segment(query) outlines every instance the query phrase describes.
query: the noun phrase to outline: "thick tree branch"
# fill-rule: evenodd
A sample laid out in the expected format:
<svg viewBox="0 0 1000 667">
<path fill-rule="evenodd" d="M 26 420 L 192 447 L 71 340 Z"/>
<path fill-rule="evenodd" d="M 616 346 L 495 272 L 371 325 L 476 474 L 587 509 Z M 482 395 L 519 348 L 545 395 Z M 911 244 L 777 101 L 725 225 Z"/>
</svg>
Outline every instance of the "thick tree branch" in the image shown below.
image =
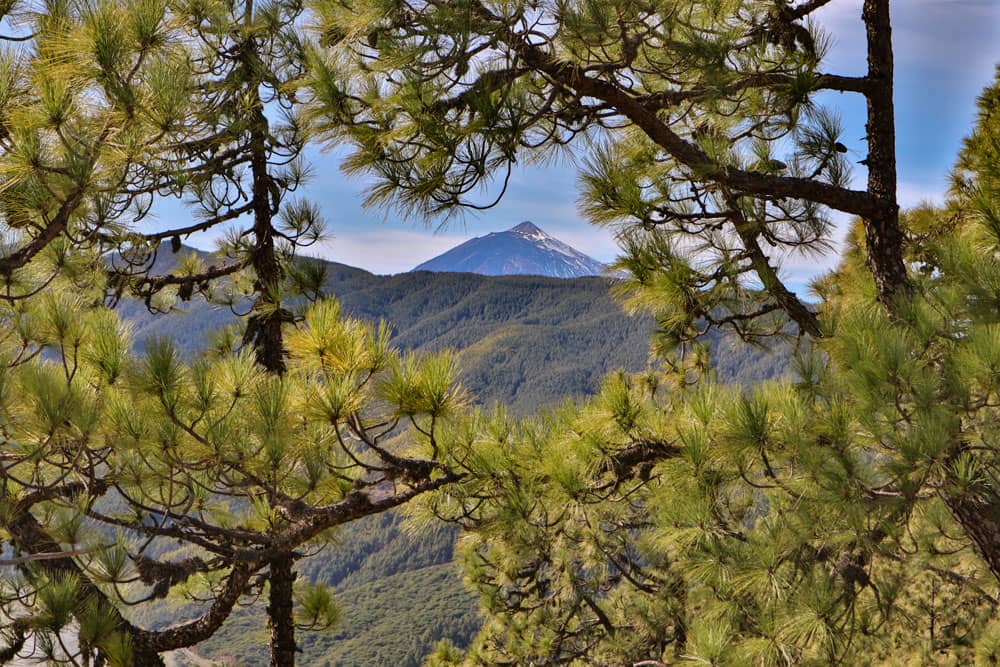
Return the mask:
<svg viewBox="0 0 1000 667">
<path fill-rule="evenodd" d="M 191 646 L 212 636 L 215 632 L 229 616 L 233 608 L 245 591 L 252 575 L 257 568 L 246 562 L 237 561 L 225 582 L 222 592 L 216 595 L 210 608 L 198 619 L 170 628 L 158 631 L 136 630 L 137 637 L 145 644 L 159 652 L 163 652 Z"/>
<path fill-rule="evenodd" d="M 812 179 L 780 176 L 741 169 L 715 161 L 699 147 L 681 137 L 660 119 L 656 109 L 652 109 L 631 93 L 608 81 L 590 77 L 582 67 L 555 59 L 538 46 L 528 42 L 483 5 L 476 3 L 475 9 L 482 19 L 500 27 L 509 46 L 526 65 L 550 78 L 553 82 L 583 97 L 590 97 L 606 103 L 631 121 L 678 162 L 691 170 L 696 178 L 712 181 L 736 191 L 773 197 L 786 197 L 814 202 L 837 210 L 867 218 L 885 215 L 895 204 L 869 192 L 851 190 Z"/>
<path fill-rule="evenodd" d="M 810 0 L 799 5 L 789 9 L 788 16 L 793 20 L 799 20 L 806 17 L 813 12 L 823 7 L 831 2 L 831 0 Z"/>
<path fill-rule="evenodd" d="M 352 491 L 344 499 L 333 504 L 319 507 L 305 506 L 299 507 L 295 519 L 285 528 L 274 535 L 269 546 L 262 549 L 238 549 L 233 551 L 237 561 L 266 561 L 299 547 L 328 529 L 374 514 L 380 513 L 401 506 L 420 495 L 459 481 L 464 478 L 465 474 L 448 471 L 433 479 L 425 479 L 415 483 L 402 492 L 395 493 L 391 483 L 387 482 L 369 492 Z"/>
<path fill-rule="evenodd" d="M 46 224 L 41 233 L 24 246 L 10 254 L 0 258 L 0 274 L 9 277 L 15 270 L 23 267 L 38 255 L 54 240 L 67 229 L 70 220 L 82 201 L 85 193 L 85 187 L 81 183 L 74 190 L 62 203 L 53 218 Z"/>
<path fill-rule="evenodd" d="M 133 294 L 140 296 L 148 301 L 154 294 L 169 286 L 178 286 L 181 290 L 181 297 L 184 298 L 190 295 L 190 291 L 195 287 L 223 277 L 231 275 L 249 266 L 250 261 L 242 261 L 222 265 L 209 267 L 206 271 L 189 275 L 166 274 L 157 276 L 144 276 L 132 289 Z M 113 279 L 122 275 L 112 270 L 108 275 Z"/>
</svg>

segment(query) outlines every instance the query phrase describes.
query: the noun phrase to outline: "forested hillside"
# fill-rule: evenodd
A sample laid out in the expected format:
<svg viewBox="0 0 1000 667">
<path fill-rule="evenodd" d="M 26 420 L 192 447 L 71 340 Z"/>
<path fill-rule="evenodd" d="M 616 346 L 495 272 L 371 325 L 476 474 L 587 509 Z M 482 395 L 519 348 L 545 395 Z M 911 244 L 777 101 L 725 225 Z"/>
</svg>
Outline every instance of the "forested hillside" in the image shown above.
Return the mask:
<svg viewBox="0 0 1000 667">
<path fill-rule="evenodd" d="M 500 402 L 519 414 L 572 397 L 593 393 L 602 377 L 615 368 L 636 371 L 646 367 L 654 324 L 648 317 L 629 317 L 608 291 L 612 280 L 596 277 L 562 279 L 533 276 L 481 276 L 476 274 L 416 272 L 381 277 L 343 264 L 322 262 L 327 272 L 324 292 L 339 299 L 349 316 L 389 322 L 394 332 L 393 343 L 403 349 L 429 351 L 458 350 L 462 381 L 480 404 L 487 406 Z M 195 300 L 175 303 L 175 312 L 151 316 L 138 301 L 122 302 L 120 311 L 136 323 L 136 340 L 140 346 L 154 336 L 173 338 L 181 348 L 191 353 L 205 345 L 208 333 L 238 320 L 229 310 Z M 782 357 L 764 355 L 730 339 L 713 340 L 719 375 L 727 381 L 751 382 L 780 376 L 786 367 Z M 168 254 L 159 261 L 157 270 L 168 270 L 174 259 Z"/>
<path fill-rule="evenodd" d="M 523 415 L 596 390 L 603 376 L 617 368 L 638 372 L 648 364 L 652 319 L 628 316 L 609 292 L 611 280 L 603 278 L 560 279 L 529 276 L 490 277 L 471 274 L 416 272 L 383 277 L 341 264 L 327 263 L 326 293 L 337 297 L 351 316 L 391 322 L 397 347 L 423 351 L 457 350 L 462 382 L 475 400 L 487 407 L 498 402 Z M 438 639 L 447 638 L 463 647 L 479 628 L 476 598 L 465 589 L 453 560 L 454 530 L 441 526 L 425 532 L 408 531 L 400 514 L 386 513 L 356 522 L 338 532 L 336 543 L 319 556 L 302 562 L 302 576 L 335 587 L 345 617 L 337 630 L 303 635 L 303 666 L 358 665 L 416 667 Z M 197 301 L 176 303 L 176 312 L 151 316 L 138 301 L 122 302 L 120 309 L 135 322 L 138 345 L 156 336 L 171 337 L 191 354 L 206 343 L 208 332 L 236 321 L 229 311 Z M 239 664 L 267 665 L 262 610 L 238 612 L 214 637 L 197 648 L 203 655 L 236 660 Z M 718 371 L 726 380 L 757 381 L 780 375 L 787 367 L 787 353 L 768 354 L 727 337 L 713 341 Z M 161 270 L 170 268 L 174 258 L 168 255 L 159 262 Z"/>
</svg>

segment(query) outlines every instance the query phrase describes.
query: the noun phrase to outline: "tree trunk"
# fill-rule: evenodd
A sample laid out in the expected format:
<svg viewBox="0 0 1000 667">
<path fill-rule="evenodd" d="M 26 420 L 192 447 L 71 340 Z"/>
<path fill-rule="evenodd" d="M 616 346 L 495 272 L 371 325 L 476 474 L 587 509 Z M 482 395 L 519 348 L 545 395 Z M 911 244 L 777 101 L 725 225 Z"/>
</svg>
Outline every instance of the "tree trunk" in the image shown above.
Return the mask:
<svg viewBox="0 0 1000 667">
<path fill-rule="evenodd" d="M 951 513 L 975 545 L 979 553 L 996 579 L 1000 582 L 1000 503 L 994 495 L 987 500 L 978 500 L 968 495 L 962 496 L 945 496 L 945 501 Z"/>
<path fill-rule="evenodd" d="M 868 192 L 881 202 L 879 213 L 864 218 L 868 265 L 874 278 L 879 300 L 891 311 L 897 297 L 910 291 L 910 285 L 903 256 L 903 234 L 900 227 L 897 189 L 896 134 L 894 116 L 894 62 L 890 13 L 890 0 L 864 0 L 863 19 L 866 26 L 868 49 L 867 100 Z"/>
<path fill-rule="evenodd" d="M 294 562 L 290 553 L 271 561 L 269 577 L 269 600 L 267 609 L 271 652 L 269 667 L 294 667 L 296 650 L 295 630 L 293 614 L 293 590 L 296 574 L 293 569 Z"/>
<path fill-rule="evenodd" d="M 252 344 L 258 361 L 268 372 L 281 375 L 286 369 L 282 327 L 289 318 L 281 305 L 280 289 L 285 273 L 276 255 L 272 221 L 280 203 L 273 191 L 269 167 L 267 139 L 269 135 L 269 126 L 263 104 L 253 88 L 253 105 L 250 122 L 250 138 L 254 231 L 254 245 L 252 263 L 255 273 L 255 303 L 247 327 L 245 343 Z M 267 611 L 270 634 L 270 667 L 294 667 L 296 648 L 293 608 L 294 562 L 290 551 L 271 561 L 268 581 L 270 588 Z"/>
<path fill-rule="evenodd" d="M 868 39 L 868 118 L 869 172 L 868 191 L 884 202 L 884 212 L 865 219 L 868 264 L 873 275 L 879 299 L 891 313 L 895 310 L 898 298 L 907 296 L 912 288 L 907 275 L 903 254 L 903 235 L 899 222 L 899 209 L 896 196 L 897 174 L 893 96 L 893 58 L 889 0 L 865 0 L 863 13 Z M 945 493 L 944 499 L 953 516 L 973 543 L 995 577 L 1000 580 L 1000 499 L 979 500 L 965 496 L 955 496 Z"/>
<path fill-rule="evenodd" d="M 282 329 L 286 317 L 280 303 L 280 292 L 283 270 L 276 256 L 272 218 L 280 202 L 272 201 L 272 192 L 266 144 L 269 128 L 262 104 L 258 97 L 255 101 L 251 123 L 251 163 L 255 245 L 253 251 L 252 263 L 255 273 L 255 300 L 252 313 L 248 322 L 245 342 L 252 344 L 259 363 L 270 372 L 280 374 L 285 371 L 285 365 Z"/>
<path fill-rule="evenodd" d="M 272 219 L 279 202 L 271 202 L 271 180 L 268 171 L 266 139 L 268 127 L 262 104 L 258 100 L 254 113 L 251 135 L 255 244 L 252 262 L 256 275 L 254 311 L 248 322 L 247 336 L 254 349 L 258 361 L 267 371 L 281 375 L 286 369 L 282 328 L 286 318 L 280 302 L 280 285 L 283 278 L 283 270 L 275 254 Z M 271 562 L 269 577 L 270 592 L 267 610 L 270 633 L 270 667 L 294 667 L 296 648 L 293 613 L 293 583 L 295 578 L 292 555 L 289 553 Z"/>
</svg>

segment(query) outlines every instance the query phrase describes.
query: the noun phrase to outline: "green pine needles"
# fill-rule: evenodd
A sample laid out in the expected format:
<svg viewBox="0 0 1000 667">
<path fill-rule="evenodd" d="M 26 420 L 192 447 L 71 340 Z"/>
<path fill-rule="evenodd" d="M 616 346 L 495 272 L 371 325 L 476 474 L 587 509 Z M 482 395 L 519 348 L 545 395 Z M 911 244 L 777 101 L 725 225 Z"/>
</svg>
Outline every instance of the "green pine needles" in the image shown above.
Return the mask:
<svg viewBox="0 0 1000 667">
<path fill-rule="evenodd" d="M 260 369 L 251 351 L 216 354 L 189 363 L 182 360 L 170 341 L 151 341 L 141 359 L 129 354 L 129 330 L 110 311 L 81 308 L 78 298 L 51 291 L 26 323 L 46 333 L 48 353 L 7 367 L 1 410 L 5 429 L 3 514 L 6 536 L 24 556 L 20 568 L 4 572 L 4 609 L 13 639 L 32 647 L 26 655 L 60 661 L 86 660 L 92 649 L 113 664 L 133 664 L 135 653 L 110 656 L 105 648 L 142 640 L 157 652 L 187 645 L 211 635 L 238 601 L 260 589 L 250 578 L 286 548 L 298 550 L 324 544 L 336 526 L 400 503 L 458 478 L 445 462 L 462 451 L 439 446 L 440 431 L 464 408 L 464 395 L 455 384 L 449 358 L 403 358 L 387 345 L 388 329 L 340 317 L 336 302 L 320 301 L 305 314 L 301 328 L 289 335 L 288 371 L 279 377 Z M 213 601 L 206 611 L 191 606 L 192 620 L 161 631 L 137 631 L 120 615 L 119 606 L 153 605 L 167 596 Z M 295 622 L 314 631 L 337 623 L 338 610 L 328 591 L 311 584 L 302 589 Z M 93 628 L 92 607 L 108 617 L 99 630 Z M 48 538 L 45 552 L 21 540 Z"/>
<path fill-rule="evenodd" d="M 996 436 L 1000 404 L 1000 200 L 996 164 L 996 84 L 980 100 L 980 119 L 960 156 L 949 204 L 900 213 L 897 205 L 890 2 L 864 0 L 868 72 L 850 77 L 825 71 L 828 38 L 814 19 L 829 0 L 442 2 L 346 0 L 1 3 L 0 163 L 0 664 L 162 666 L 165 654 L 210 639 L 242 603 L 266 604 L 269 664 L 294 666 L 304 633 L 347 623 L 331 589 L 300 579 L 297 563 L 335 542 L 337 528 L 371 515 L 402 508 L 413 526 L 457 524 L 459 564 L 481 602 L 483 628 L 468 648 L 438 643 L 428 665 L 662 665 L 995 664 L 1000 657 L 1000 488 Z M 613 225 L 621 242 L 619 297 L 658 323 L 650 371 L 608 376 L 597 395 L 524 420 L 470 406 L 451 352 L 420 356 L 395 349 L 388 324 L 348 318 L 324 288 L 322 268 L 299 255 L 324 234 L 321 211 L 295 194 L 311 174 L 303 155 L 309 141 L 351 144 L 346 170 L 376 175 L 369 201 L 428 218 L 493 205 L 518 162 L 580 157 L 580 210 L 596 224 Z M 189 359 L 167 338 L 137 342 L 111 306 L 130 297 L 159 312 L 198 297 L 241 313 L 241 323 Z M 778 340 L 797 349 L 794 374 L 759 386 L 725 385 L 716 379 L 705 335 L 720 328 L 763 348 Z M 839 267 L 811 286 L 819 302 L 806 302 L 782 281 L 782 258 L 830 250 L 832 209 L 857 217 Z M 859 96 L 869 109 L 865 189 L 853 189 L 839 115 L 817 101 L 828 90 Z M 182 252 L 184 239 L 209 231 L 222 241 L 211 259 Z M 163 197 L 182 201 L 191 219 L 163 224 L 149 215 Z M 180 619 L 168 627 L 144 622 L 169 607 Z"/>
</svg>

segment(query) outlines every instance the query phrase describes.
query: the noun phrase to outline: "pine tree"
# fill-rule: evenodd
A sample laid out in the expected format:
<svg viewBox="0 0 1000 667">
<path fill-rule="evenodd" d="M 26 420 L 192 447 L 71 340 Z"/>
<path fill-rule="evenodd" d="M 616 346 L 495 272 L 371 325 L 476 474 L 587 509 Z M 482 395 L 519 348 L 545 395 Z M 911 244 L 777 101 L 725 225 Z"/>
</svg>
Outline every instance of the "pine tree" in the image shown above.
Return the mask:
<svg viewBox="0 0 1000 667">
<path fill-rule="evenodd" d="M 498 6 L 474 1 L 458 3 L 315 3 L 321 22 L 320 46 L 314 53 L 315 113 L 330 135 L 355 141 L 350 167 L 380 176 L 369 201 L 434 216 L 477 204 L 467 197 L 521 160 L 548 158 L 569 147 L 585 151 L 581 205 L 594 222 L 618 224 L 629 279 L 622 290 L 635 308 L 653 311 L 663 331 L 656 351 L 673 353 L 664 372 L 611 379 L 596 400 L 523 425 L 499 415 L 470 426 L 481 446 L 461 485 L 431 500 L 425 509 L 466 526 L 462 564 L 489 612 L 488 625 L 464 659 L 475 664 L 569 662 L 652 665 L 678 661 L 718 664 L 850 664 L 901 655 L 916 662 L 995 660 L 1000 543 L 994 438 L 995 400 L 997 203 L 992 152 L 995 90 L 983 96 L 981 123 L 961 158 L 954 201 L 945 210 L 923 209 L 899 216 L 897 199 L 889 0 L 865 0 L 862 18 L 867 32 L 868 72 L 859 78 L 825 73 L 823 36 L 809 16 L 828 2 L 506 3 Z M 797 333 L 803 340 L 795 379 L 745 390 L 716 383 L 696 342 L 709 327 L 725 327 L 757 343 Z M 829 208 L 860 218 L 839 270 L 814 284 L 820 305 L 805 304 L 781 282 L 773 265 L 784 251 L 823 252 L 830 231 Z M 867 190 L 852 191 L 837 115 L 816 105 L 816 94 L 830 90 L 861 95 L 867 104 Z"/>
<path fill-rule="evenodd" d="M 128 653 L 140 664 L 159 664 L 158 656 L 97 587 L 79 587 L 80 561 L 90 557 L 86 550 L 74 559 L 60 558 L 59 521 L 50 527 L 35 514 L 46 504 L 61 499 L 64 503 L 101 495 L 102 490 L 80 481 L 66 466 L 69 459 L 86 466 L 100 465 L 100 459 L 80 458 L 87 450 L 88 428 L 67 435 L 55 422 L 41 441 L 9 439 L 21 419 L 34 424 L 45 416 L 23 412 L 37 389 L 37 409 L 59 414 L 88 417 L 91 407 L 79 393 L 61 388 L 53 373 L 35 368 L 35 361 L 50 345 L 61 349 L 66 371 L 76 368 L 83 341 L 70 316 L 48 292 L 77 292 L 72 308 L 86 308 L 100 299 L 88 290 L 101 270 L 100 247 L 105 234 L 123 221 L 139 221 L 145 214 L 141 193 L 129 191 L 134 172 L 162 147 L 171 128 L 183 120 L 186 76 L 162 3 L 47 3 L 39 7 L 15 2 L 3 6 L 3 123 L 1 155 L 3 185 L 0 200 L 6 236 L 0 270 L 3 276 L 4 365 L 9 378 L 19 374 L 25 399 L 5 433 L 3 475 L 4 536 L 15 553 L 14 562 L 34 583 L 49 612 L 40 619 L 19 613 L 10 625 L 11 647 L 3 652 L 7 661 L 26 644 L 45 654 L 62 651 L 55 634 L 28 635 L 39 625 L 77 623 L 83 654 L 94 648 L 107 660 L 120 663 Z M 5 611 L 30 601 L 34 592 L 17 588 L 13 598 L 4 598 Z M 108 330 L 97 322 L 94 337 L 107 340 Z M 60 467 L 66 474 L 48 475 Z M 36 451 L 24 449 L 35 441 Z"/>
<path fill-rule="evenodd" d="M 389 347 L 387 327 L 341 318 L 336 302 L 322 301 L 307 311 L 304 322 L 288 337 L 287 369 L 280 377 L 259 366 L 252 351 L 216 355 L 185 364 L 168 340 L 152 344 L 142 360 L 129 355 L 129 330 L 108 309 L 88 308 L 73 287 L 59 282 L 45 297 L 25 304 L 19 319 L 44 354 L 8 338 L 0 404 L 5 434 L 3 531 L 15 549 L 3 577 L 4 656 L 131 665 L 158 664 L 158 653 L 193 644 L 211 636 L 241 599 L 254 596 L 264 581 L 254 579 L 278 558 L 324 542 L 331 527 L 402 504 L 422 492 L 455 482 L 436 443 L 440 428 L 461 405 L 462 393 L 452 383 L 451 358 L 403 358 Z M 161 630 L 146 630 L 121 618 L 121 605 L 163 607 L 165 598 L 180 591 L 204 602 L 187 612 L 195 617 Z M 337 607 L 324 587 L 300 586 L 293 621 L 300 628 L 321 629 L 337 622 Z M 394 428 L 405 415 L 410 428 Z"/>
<path fill-rule="evenodd" d="M 0 80 L 3 129 L 0 133 L 0 153 L 5 240 L 0 266 L 6 299 L 30 296 L 35 284 L 22 284 L 18 273 L 57 239 L 70 239 L 81 248 L 98 245 L 106 232 L 120 221 L 134 222 L 144 216 L 142 197 L 129 189 L 135 172 L 166 143 L 166 135 L 183 119 L 187 77 L 166 16 L 166 4 L 154 1 L 131 3 L 70 3 L 54 1 L 36 7 L 22 2 L 5 2 L 0 20 L 5 31 Z"/>
<path fill-rule="evenodd" d="M 289 198 L 308 174 L 300 158 L 305 136 L 294 106 L 304 61 L 297 31 L 303 8 L 297 3 L 106 3 L 62 15 L 58 6 L 42 17 L 61 28 L 59 48 L 84 54 L 59 71 L 80 68 L 97 81 L 65 103 L 66 126 L 106 115 L 124 126 L 96 186 L 81 176 L 64 222 L 43 226 L 10 254 L 21 294 L 9 294 L 13 340 L 12 375 L 32 383 L 14 412 L 59 413 L 73 450 L 45 458 L 47 440 L 21 436 L 4 469 L 6 519 L 3 524 L 14 550 L 11 596 L 2 605 L 13 627 L 8 655 L 37 650 L 54 660 L 108 661 L 136 665 L 162 664 L 158 654 L 202 641 L 220 627 L 239 600 L 268 586 L 272 665 L 294 665 L 296 626 L 317 629 L 333 624 L 337 612 L 326 589 L 301 585 L 296 605 L 294 560 L 332 527 L 393 507 L 457 479 L 438 458 L 436 437 L 462 395 L 452 388 L 449 359 L 401 359 L 387 347 L 388 329 L 343 320 L 332 302 L 295 315 L 286 303 L 292 297 L 318 298 L 323 276 L 317 263 L 296 261 L 296 251 L 319 238 L 321 224 L 315 207 Z M 250 309 L 242 337 L 221 336 L 216 359 L 185 365 L 167 342 L 152 343 L 143 366 L 128 357 L 128 332 L 99 307 L 101 289 L 112 302 L 135 295 L 156 311 L 197 294 Z M 194 619 L 165 630 L 146 630 L 122 617 L 121 605 L 156 604 L 170 593 L 204 601 Z M 230 229 L 221 251 L 230 261 L 205 268 L 195 257 L 184 257 L 169 274 L 156 274 L 160 246 L 168 241 L 176 254 L 183 237 L 215 228 Z M 10 151 L 7 220 L 28 191 L 52 191 L 68 171 Z M 180 197 L 200 213 L 193 225 L 139 227 L 159 197 Z M 118 539 L 77 548 L 80 531 L 103 537 L 120 532 Z M 112 108 L 91 104 L 94 86 L 104 86 Z M 32 311 L 44 303 L 50 310 L 29 321 L 17 308 Z M 81 341 L 93 338 L 98 348 L 80 358 Z M 51 130 L 56 148 L 65 129 L 56 123 Z M 38 516 L 61 515 L 60 522 L 48 527 Z M 39 318 L 46 333 L 35 334 L 29 324 Z M 77 411 L 59 407 L 70 396 Z M 44 604 L 22 607 L 35 596 Z M 409 445 L 419 456 L 399 453 Z M 134 114 L 146 122 L 128 125 Z M 37 123 L 25 112 L 29 130 Z"/>
<path fill-rule="evenodd" d="M 184 231 L 204 231 L 229 222 L 250 219 L 244 234 L 234 235 L 229 254 L 237 259 L 230 269 L 251 268 L 253 279 L 251 312 L 242 341 L 253 348 L 258 363 L 269 372 L 280 375 L 286 370 L 282 328 L 292 321 L 292 314 L 282 306 L 289 264 L 297 250 L 319 238 L 321 223 L 314 207 L 286 200 L 306 176 L 299 160 L 304 138 L 294 116 L 294 96 L 303 61 L 295 27 L 303 8 L 298 2 L 230 2 L 185 7 L 184 19 L 199 42 L 191 57 L 194 72 L 199 76 L 193 137 L 178 145 L 173 161 L 167 160 L 165 174 L 173 183 L 174 191 L 202 209 L 202 221 Z M 293 555 L 291 550 L 270 560 L 268 619 L 271 630 L 271 665 L 294 665 L 295 649 L 293 609 Z M 226 270 L 192 271 L 178 277 L 145 277 L 132 289 L 150 298 L 168 285 L 178 284 L 178 295 L 187 300 L 195 288 L 210 290 Z M 153 258 L 159 240 L 170 238 L 176 247 L 177 230 L 165 230 L 142 239 L 153 244 Z M 265 111 L 267 104 L 280 109 L 286 122 L 273 125 Z M 194 163 L 196 171 L 177 184 L 176 173 L 186 163 Z M 317 289 L 323 276 L 314 276 L 313 289 Z M 279 250 L 277 240 L 286 242 Z"/>
<path fill-rule="evenodd" d="M 500 413 L 471 426 L 480 447 L 463 483 L 425 502 L 423 510 L 465 526 L 460 558 L 468 580 L 480 594 L 489 619 L 468 652 L 444 664 L 580 662 L 584 664 L 969 664 L 989 664 L 997 658 L 998 575 L 982 545 L 998 506 L 995 447 L 997 319 L 998 231 L 995 164 L 984 158 L 993 143 L 996 84 L 980 98 L 980 120 L 959 161 L 956 196 L 944 210 L 927 207 L 904 213 L 904 257 L 913 268 L 911 297 L 890 313 L 873 298 L 876 288 L 865 263 L 861 223 L 838 269 L 817 282 L 824 336 L 800 351 L 795 377 L 751 388 L 721 386 L 699 354 L 647 374 L 611 377 L 594 400 L 519 424 Z"/>
<path fill-rule="evenodd" d="M 700 321 L 731 326 L 748 336 L 775 332 L 788 317 L 805 334 L 819 334 L 815 312 L 782 283 L 772 263 L 785 251 L 820 252 L 829 246 L 829 209 L 859 216 L 865 221 L 868 264 L 885 304 L 906 288 L 897 206 L 891 34 L 888 0 L 868 0 L 864 6 L 869 70 L 863 77 L 829 74 L 822 67 L 828 41 L 811 16 L 830 1 L 749 0 L 717 2 L 514 2 L 495 7 L 478 1 L 439 4 L 315 1 L 321 47 L 313 51 L 315 110 L 318 128 L 332 138 L 348 137 L 357 148 L 346 166 L 379 175 L 368 202 L 396 204 L 404 211 L 431 216 L 493 204 L 472 197 L 494 179 L 506 184 L 514 164 L 555 159 L 573 149 L 583 156 L 582 208 L 594 222 L 619 224 L 639 284 L 653 288 L 654 276 L 669 275 L 654 296 L 666 333 L 675 340 L 697 337 Z M 853 191 L 838 114 L 817 104 L 817 97 L 828 90 L 860 96 L 867 104 L 868 189 Z"/>
</svg>

